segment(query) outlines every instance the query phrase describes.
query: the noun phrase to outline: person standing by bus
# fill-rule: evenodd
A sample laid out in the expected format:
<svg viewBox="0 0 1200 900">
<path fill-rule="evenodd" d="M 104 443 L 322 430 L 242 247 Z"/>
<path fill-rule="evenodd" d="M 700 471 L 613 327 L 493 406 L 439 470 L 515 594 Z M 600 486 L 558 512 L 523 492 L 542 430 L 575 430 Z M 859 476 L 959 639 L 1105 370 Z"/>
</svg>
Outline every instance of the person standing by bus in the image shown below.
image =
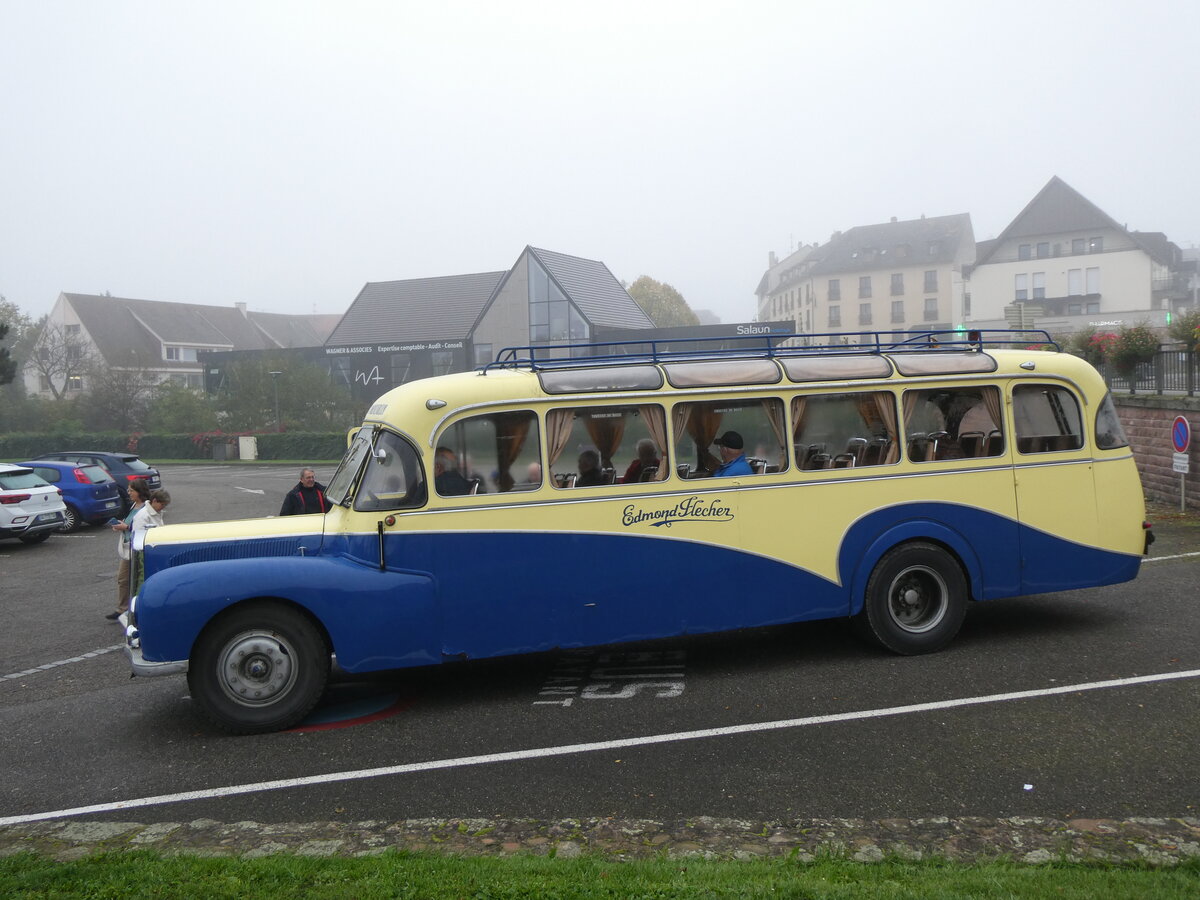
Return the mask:
<svg viewBox="0 0 1200 900">
<path fill-rule="evenodd" d="M 131 503 L 130 509 L 122 521 L 113 521 L 110 528 L 119 534 L 118 549 L 119 561 L 117 575 L 117 609 L 104 617 L 110 620 L 118 620 L 121 615 L 128 610 L 130 598 L 130 573 L 131 555 L 130 548 L 131 528 L 135 517 L 150 496 L 150 490 L 146 479 L 139 478 L 130 482 L 127 489 Z"/>
<path fill-rule="evenodd" d="M 314 469 L 307 467 L 301 470 L 299 483 L 286 495 L 280 511 L 280 516 L 327 512 L 329 505 L 325 495 L 326 487 L 316 481 Z"/>
<path fill-rule="evenodd" d="M 728 431 L 715 439 L 714 444 L 718 449 L 723 464 L 713 473 L 713 477 L 731 477 L 754 474 L 743 452 L 744 442 L 740 433 L 733 431 Z"/>
</svg>

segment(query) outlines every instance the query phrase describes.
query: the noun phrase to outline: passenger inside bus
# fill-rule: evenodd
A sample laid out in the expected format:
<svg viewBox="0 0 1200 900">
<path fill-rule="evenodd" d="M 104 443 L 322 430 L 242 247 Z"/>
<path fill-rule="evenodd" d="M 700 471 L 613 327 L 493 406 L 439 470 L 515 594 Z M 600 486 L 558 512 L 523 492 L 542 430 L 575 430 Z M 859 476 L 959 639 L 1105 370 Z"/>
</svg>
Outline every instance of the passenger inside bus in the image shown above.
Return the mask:
<svg viewBox="0 0 1200 900">
<path fill-rule="evenodd" d="M 593 449 L 589 449 L 582 452 L 578 459 L 578 474 L 574 482 L 574 487 L 591 487 L 603 485 L 608 483 L 601 471 L 599 453 Z"/>
</svg>

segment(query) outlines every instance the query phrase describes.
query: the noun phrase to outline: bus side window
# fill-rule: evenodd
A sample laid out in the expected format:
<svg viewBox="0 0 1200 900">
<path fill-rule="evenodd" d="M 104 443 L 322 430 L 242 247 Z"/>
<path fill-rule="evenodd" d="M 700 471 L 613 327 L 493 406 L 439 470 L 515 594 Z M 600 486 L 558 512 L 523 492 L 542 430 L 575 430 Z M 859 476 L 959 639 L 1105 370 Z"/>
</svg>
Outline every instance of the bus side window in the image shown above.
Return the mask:
<svg viewBox="0 0 1200 900">
<path fill-rule="evenodd" d="M 1000 391 L 995 387 L 936 388 L 905 391 L 903 401 L 907 456 L 911 461 L 922 462 L 998 456 L 1004 453 L 1004 442 L 1001 427 L 1003 418 Z"/>
<path fill-rule="evenodd" d="M 899 458 L 895 396 L 889 391 L 865 391 L 853 393 L 799 396 L 794 398 L 791 405 L 793 440 L 799 467 L 804 470 L 832 468 L 854 468 L 895 463 Z"/>
<path fill-rule="evenodd" d="M 1082 419 L 1079 405 L 1074 395 L 1064 387 L 1054 385 L 1020 384 L 1013 387 L 1013 411 L 1015 423 L 1017 450 L 1024 454 L 1051 452 L 1080 449 L 1083 445 Z"/>
<path fill-rule="evenodd" d="M 432 473 L 436 492 L 441 496 L 475 495 L 537 489 L 542 484 L 537 415 L 531 411 L 518 410 L 475 416 L 456 422 L 438 435 Z"/>
<path fill-rule="evenodd" d="M 743 439 L 742 453 L 753 475 L 772 474 L 787 469 L 787 440 L 783 401 L 777 398 L 746 399 L 679 403 L 674 407 L 672 421 L 679 475 L 684 478 L 709 477 L 723 465 L 714 440 L 730 431 L 735 432 Z"/>
<path fill-rule="evenodd" d="M 653 404 L 622 406 L 594 406 L 552 409 L 546 415 L 547 451 L 551 484 L 562 489 L 645 483 L 666 480 L 670 471 L 667 449 L 666 419 L 662 407 Z"/>
</svg>

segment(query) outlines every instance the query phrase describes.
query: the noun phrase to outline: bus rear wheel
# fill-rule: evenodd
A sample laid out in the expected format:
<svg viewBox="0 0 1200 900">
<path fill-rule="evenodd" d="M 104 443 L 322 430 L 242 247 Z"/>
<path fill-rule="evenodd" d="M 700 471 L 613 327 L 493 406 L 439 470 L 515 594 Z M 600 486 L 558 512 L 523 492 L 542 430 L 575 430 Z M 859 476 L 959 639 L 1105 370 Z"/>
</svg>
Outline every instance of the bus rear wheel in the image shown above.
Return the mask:
<svg viewBox="0 0 1200 900">
<path fill-rule="evenodd" d="M 860 633 L 895 653 L 909 655 L 933 652 L 944 648 L 958 633 L 965 615 L 968 596 L 968 584 L 958 561 L 939 546 L 925 542 L 913 542 L 892 548 L 876 565 L 867 583 L 863 610 L 855 619 Z"/>
<path fill-rule="evenodd" d="M 201 635 L 189 663 L 188 680 L 190 691 L 202 713 L 221 729 L 238 735 L 283 730 L 299 723 L 318 702 L 326 686 L 330 670 L 330 650 L 317 626 L 302 612 L 279 602 L 259 602 L 235 609 L 212 622 Z"/>
</svg>

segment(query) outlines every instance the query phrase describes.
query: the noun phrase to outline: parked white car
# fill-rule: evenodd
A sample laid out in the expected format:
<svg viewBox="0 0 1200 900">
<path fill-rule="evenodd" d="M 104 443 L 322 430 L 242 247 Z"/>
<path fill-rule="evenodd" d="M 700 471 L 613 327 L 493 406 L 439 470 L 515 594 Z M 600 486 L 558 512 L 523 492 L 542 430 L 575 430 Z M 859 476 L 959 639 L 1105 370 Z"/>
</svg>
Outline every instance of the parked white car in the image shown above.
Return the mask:
<svg viewBox="0 0 1200 900">
<path fill-rule="evenodd" d="M 38 543 L 44 540 L 65 521 L 66 507 L 59 490 L 45 481 L 26 466 L 0 463 L 0 537 L 16 537 L 26 543 Z"/>
</svg>

